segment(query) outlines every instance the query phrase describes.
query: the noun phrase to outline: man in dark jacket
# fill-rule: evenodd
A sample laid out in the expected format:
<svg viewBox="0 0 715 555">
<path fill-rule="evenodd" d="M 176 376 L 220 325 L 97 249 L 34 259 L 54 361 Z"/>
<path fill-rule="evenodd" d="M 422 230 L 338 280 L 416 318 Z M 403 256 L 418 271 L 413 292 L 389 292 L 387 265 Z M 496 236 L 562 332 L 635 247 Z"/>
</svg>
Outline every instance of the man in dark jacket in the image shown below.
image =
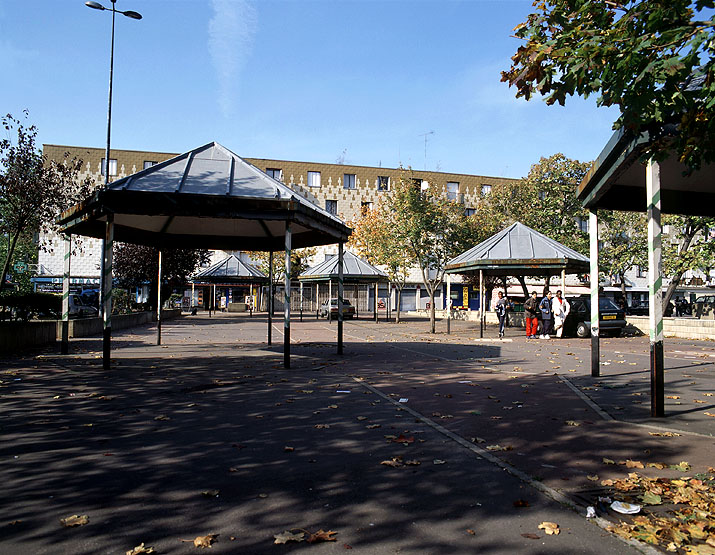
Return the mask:
<svg viewBox="0 0 715 555">
<path fill-rule="evenodd" d="M 531 297 L 525 301 L 524 306 L 526 325 L 526 334 L 527 338 L 536 338 L 538 327 L 538 316 L 539 310 L 536 290 L 531 292 Z"/>
<path fill-rule="evenodd" d="M 541 301 L 539 305 L 539 309 L 541 313 L 543 327 L 542 330 L 541 339 L 550 339 L 550 335 L 553 331 L 552 295 L 550 291 L 547 291 L 546 296 Z"/>
</svg>

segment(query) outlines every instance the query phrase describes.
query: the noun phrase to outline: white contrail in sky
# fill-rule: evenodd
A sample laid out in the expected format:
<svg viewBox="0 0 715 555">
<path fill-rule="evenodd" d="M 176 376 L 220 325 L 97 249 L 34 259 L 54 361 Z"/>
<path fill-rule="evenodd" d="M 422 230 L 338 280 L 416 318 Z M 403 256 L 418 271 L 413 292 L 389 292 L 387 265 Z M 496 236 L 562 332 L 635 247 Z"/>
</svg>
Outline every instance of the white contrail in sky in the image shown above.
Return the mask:
<svg viewBox="0 0 715 555">
<path fill-rule="evenodd" d="M 230 116 L 234 109 L 234 101 L 240 88 L 241 72 L 251 52 L 256 27 L 257 15 L 255 9 L 248 0 L 211 0 L 213 15 L 209 22 L 208 32 L 209 38 L 208 45 L 211 58 L 217 74 L 219 90 L 218 95 L 218 102 L 224 116 Z"/>
</svg>

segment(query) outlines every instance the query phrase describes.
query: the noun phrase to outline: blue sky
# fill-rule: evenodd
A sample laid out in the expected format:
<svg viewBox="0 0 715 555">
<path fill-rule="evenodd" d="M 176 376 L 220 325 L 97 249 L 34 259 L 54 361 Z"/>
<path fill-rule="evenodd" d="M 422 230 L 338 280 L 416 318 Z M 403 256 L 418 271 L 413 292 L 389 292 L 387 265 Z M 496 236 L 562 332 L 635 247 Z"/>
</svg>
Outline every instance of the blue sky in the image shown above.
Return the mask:
<svg viewBox="0 0 715 555">
<path fill-rule="evenodd" d="M 204 0 L 118 0 L 116 8 L 141 12 L 141 22 L 117 15 L 112 128 L 113 148 L 182 152 L 215 139 L 241 156 L 335 163 L 339 156 L 356 165 L 409 166 L 419 169 L 521 178 L 539 158 L 559 152 L 580 160 L 594 160 L 611 135 L 617 111 L 595 107 L 595 100 L 570 99 L 566 107 L 547 107 L 541 99 L 520 100 L 499 78 L 519 44 L 510 32 L 531 10 L 531 0 L 294 1 Z M 1 0 L 0 5 L 0 112 L 18 115 L 27 108 L 43 143 L 104 147 L 105 143 L 111 13 L 88 9 L 81 0 Z"/>
</svg>

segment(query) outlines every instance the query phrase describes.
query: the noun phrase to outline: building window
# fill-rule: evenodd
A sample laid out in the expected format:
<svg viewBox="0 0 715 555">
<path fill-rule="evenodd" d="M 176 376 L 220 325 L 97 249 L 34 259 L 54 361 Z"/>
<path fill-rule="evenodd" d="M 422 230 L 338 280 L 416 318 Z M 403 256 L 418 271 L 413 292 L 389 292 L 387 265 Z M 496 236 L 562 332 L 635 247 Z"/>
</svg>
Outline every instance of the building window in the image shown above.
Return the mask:
<svg viewBox="0 0 715 555">
<path fill-rule="evenodd" d="M 373 203 L 371 202 L 361 202 L 361 215 L 364 216 L 368 213 L 367 212 L 373 209 Z"/>
<path fill-rule="evenodd" d="M 588 233 L 589 231 L 589 222 L 588 218 L 584 218 L 576 216 L 576 224 L 578 228 L 581 232 Z"/>
<path fill-rule="evenodd" d="M 337 200 L 326 200 L 325 203 L 325 207 L 326 211 L 333 215 L 337 215 Z"/>
<path fill-rule="evenodd" d="M 266 171 L 267 175 L 279 181 L 283 181 L 283 174 L 282 169 L 276 168 L 267 168 Z"/>
<path fill-rule="evenodd" d="M 636 266 L 636 274 L 638 278 L 647 278 L 647 269 L 645 269 L 640 266 Z"/>
<path fill-rule="evenodd" d="M 110 158 L 109 163 L 109 176 L 117 176 L 117 160 Z M 101 175 L 105 175 L 106 167 L 106 159 L 102 157 L 101 164 Z"/>
<path fill-rule="evenodd" d="M 472 208 L 465 208 L 465 212 L 464 213 L 466 217 L 472 216 L 476 214 L 476 209 Z"/>
<path fill-rule="evenodd" d="M 307 174 L 308 187 L 321 187 L 321 173 L 316 171 L 308 171 Z"/>
<path fill-rule="evenodd" d="M 143 169 L 147 169 L 157 164 L 159 162 L 155 161 L 144 161 L 143 164 Z"/>
<path fill-rule="evenodd" d="M 459 186 L 459 182 L 447 182 L 447 199 L 451 201 L 457 201 L 458 199 Z"/>
<path fill-rule="evenodd" d="M 492 185 L 486 184 L 482 184 L 481 187 L 481 194 L 484 196 L 488 195 L 491 193 L 492 189 Z"/>
<path fill-rule="evenodd" d="M 378 176 L 378 183 L 377 187 L 378 191 L 389 191 L 390 180 L 389 176 Z"/>
<path fill-rule="evenodd" d="M 356 175 L 354 174 L 344 174 L 343 179 L 343 185 L 344 189 L 355 189 L 356 187 Z"/>
</svg>

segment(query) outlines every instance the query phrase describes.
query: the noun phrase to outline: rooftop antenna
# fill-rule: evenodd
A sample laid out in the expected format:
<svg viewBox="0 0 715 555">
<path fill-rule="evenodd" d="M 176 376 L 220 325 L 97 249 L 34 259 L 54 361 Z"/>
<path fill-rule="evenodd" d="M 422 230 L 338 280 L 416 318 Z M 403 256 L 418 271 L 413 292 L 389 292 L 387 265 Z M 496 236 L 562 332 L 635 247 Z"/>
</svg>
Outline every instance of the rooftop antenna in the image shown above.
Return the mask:
<svg viewBox="0 0 715 555">
<path fill-rule="evenodd" d="M 424 137 L 424 169 L 427 170 L 427 143 L 428 137 L 429 135 L 433 135 L 435 133 L 432 129 L 431 131 L 418 135 Z"/>
</svg>

